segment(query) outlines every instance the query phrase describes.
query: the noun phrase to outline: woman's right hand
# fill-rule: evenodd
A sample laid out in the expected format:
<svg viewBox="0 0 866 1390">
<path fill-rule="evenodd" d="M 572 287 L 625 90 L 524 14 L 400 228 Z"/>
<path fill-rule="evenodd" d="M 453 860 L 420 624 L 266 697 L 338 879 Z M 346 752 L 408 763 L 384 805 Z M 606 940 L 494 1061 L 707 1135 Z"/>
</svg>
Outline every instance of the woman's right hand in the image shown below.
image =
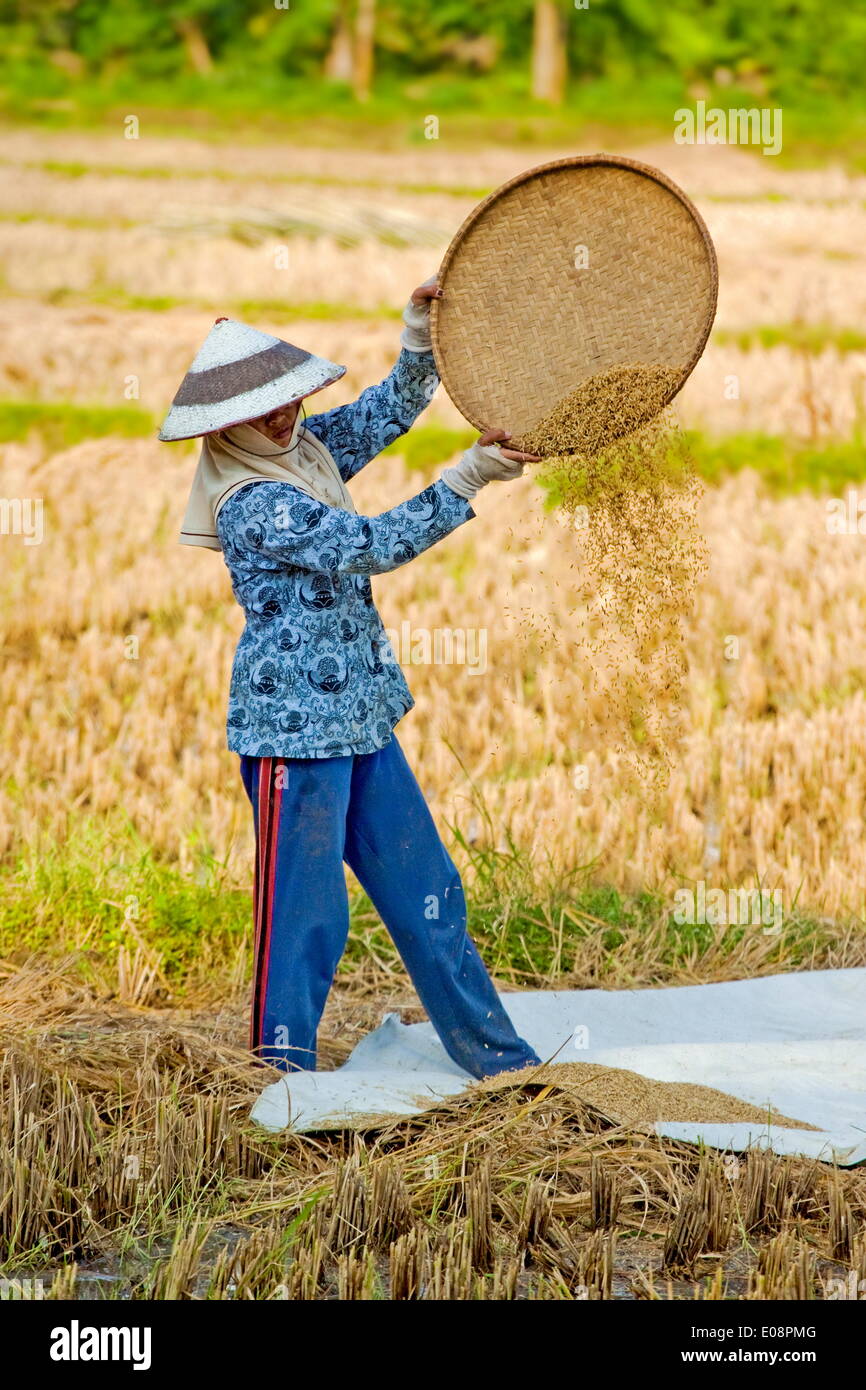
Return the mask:
<svg viewBox="0 0 866 1390">
<path fill-rule="evenodd" d="M 512 436 L 510 431 L 494 428 L 483 434 L 478 441 L 479 446 L 484 447 L 509 440 Z M 510 460 L 522 463 L 540 461 L 541 455 L 522 452 L 500 447 L 500 451 L 504 457 Z"/>
<path fill-rule="evenodd" d="M 510 432 L 495 428 L 482 435 L 474 446 L 466 450 L 457 464 L 442 471 L 441 478 L 455 493 L 470 501 L 480 489 L 491 481 L 509 481 L 521 476 L 526 462 L 536 461 L 539 456 L 518 451 L 500 448 L 500 443 L 511 438 Z"/>
</svg>

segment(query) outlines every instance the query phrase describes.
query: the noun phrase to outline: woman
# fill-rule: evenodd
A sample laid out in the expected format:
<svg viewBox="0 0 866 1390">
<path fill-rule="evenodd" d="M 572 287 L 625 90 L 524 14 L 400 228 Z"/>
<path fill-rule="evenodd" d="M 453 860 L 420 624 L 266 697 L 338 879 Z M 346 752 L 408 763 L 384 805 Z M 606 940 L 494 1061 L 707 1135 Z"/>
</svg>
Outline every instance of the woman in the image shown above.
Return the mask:
<svg viewBox="0 0 866 1390">
<path fill-rule="evenodd" d="M 358 517 L 345 483 L 413 424 L 438 385 L 429 332 L 429 302 L 442 293 L 433 279 L 415 291 L 404 313 L 400 357 L 388 377 L 347 405 L 304 419 L 302 400 L 342 376 L 345 368 L 228 319 L 218 319 L 182 383 L 159 434 L 163 440 L 204 436 L 181 542 L 221 550 L 247 621 L 234 660 L 228 711 L 228 747 L 239 754 L 243 781 L 252 804 L 256 837 L 255 938 L 251 1049 L 280 1070 L 316 1069 L 317 1028 L 348 935 L 349 913 L 343 863 L 348 863 L 373 902 L 399 950 L 424 1007 L 450 1057 L 475 1078 L 539 1063 L 536 1053 L 516 1034 L 467 930 L 462 883 L 392 730 L 414 702 L 390 648 L 372 597 L 370 577 L 404 564 L 475 516 L 470 500 L 488 481 L 516 478 L 532 456 L 495 446 L 510 435 L 493 429 L 420 494 L 376 517 Z"/>
</svg>

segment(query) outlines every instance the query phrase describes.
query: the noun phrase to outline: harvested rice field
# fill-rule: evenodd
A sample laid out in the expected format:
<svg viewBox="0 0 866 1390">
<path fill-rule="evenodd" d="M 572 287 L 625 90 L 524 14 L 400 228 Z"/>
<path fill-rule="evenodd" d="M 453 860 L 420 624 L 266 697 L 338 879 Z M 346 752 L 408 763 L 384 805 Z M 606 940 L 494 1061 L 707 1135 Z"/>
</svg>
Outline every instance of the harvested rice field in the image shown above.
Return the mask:
<svg viewBox="0 0 866 1390">
<path fill-rule="evenodd" d="M 246 1117 L 263 1073 L 238 1047 L 241 1011 L 236 1002 L 218 1012 L 122 1008 L 102 978 L 83 986 L 72 961 L 5 971 L 0 986 L 3 1038 L 3 1204 L 0 1221 L 8 1274 L 19 1280 L 42 1279 L 45 1297 L 61 1299 L 297 1299 L 786 1300 L 837 1298 L 849 1280 L 866 1278 L 866 1180 L 861 1170 L 840 1171 L 803 1159 L 715 1154 L 656 1137 L 648 1122 L 661 1105 L 672 1113 L 662 1086 L 630 1074 L 571 1064 L 487 1082 L 417 1119 L 393 1122 L 372 1132 L 273 1136 L 249 1124 Z M 358 995 L 345 990 L 328 1005 L 326 1041 L 353 1034 L 374 1020 Z M 699 1108 L 711 1118 L 747 1118 L 749 1108 L 706 1089 Z M 685 1113 L 696 1114 L 691 1088 L 675 1086 Z"/>
<path fill-rule="evenodd" d="M 693 1118 L 756 1119 L 735 1097 L 659 1092 L 633 1073 L 569 1064 L 473 1089 L 425 1115 L 354 1133 L 270 1135 L 248 1121 L 251 1102 L 273 1075 L 245 1052 L 251 950 L 252 826 L 234 755 L 225 751 L 225 697 L 241 620 L 220 557 L 176 544 L 197 447 L 157 443 L 154 430 L 215 315 L 231 314 L 349 366 L 320 405 L 343 403 L 391 368 L 407 294 L 433 272 L 455 229 L 485 193 L 528 166 L 572 150 L 301 148 L 15 127 L 4 132 L 0 186 L 0 426 L 3 478 L 0 998 L 0 1279 L 42 1281 L 46 1298 L 268 1300 L 822 1300 L 866 1285 L 866 1174 L 801 1159 L 715 1153 L 655 1135 L 658 1106 Z M 707 350 L 671 410 L 695 471 L 683 498 L 696 549 L 657 557 L 654 572 L 689 576 L 665 660 L 635 645 L 626 700 L 623 631 L 611 625 L 624 591 L 583 538 L 574 506 L 551 506 L 541 468 L 478 496 L 476 521 L 373 586 L 417 705 L 400 726 L 401 742 L 466 878 L 471 929 L 500 988 L 631 989 L 865 965 L 866 561 L 858 500 L 866 361 L 866 176 L 830 166 L 796 171 L 737 149 L 664 145 L 620 151 L 663 169 L 694 198 L 720 253 L 720 311 Z M 352 935 L 320 1034 L 320 1068 L 336 1068 L 388 1009 L 413 1022 L 425 1016 L 369 903 L 351 879 Z M 366 470 L 351 488 L 360 513 L 377 514 L 426 486 L 475 437 L 441 389 L 409 436 Z M 778 893 L 782 928 L 673 924 L 675 890 L 693 883 Z M 630 636 L 662 609 L 647 583 Z"/>
</svg>

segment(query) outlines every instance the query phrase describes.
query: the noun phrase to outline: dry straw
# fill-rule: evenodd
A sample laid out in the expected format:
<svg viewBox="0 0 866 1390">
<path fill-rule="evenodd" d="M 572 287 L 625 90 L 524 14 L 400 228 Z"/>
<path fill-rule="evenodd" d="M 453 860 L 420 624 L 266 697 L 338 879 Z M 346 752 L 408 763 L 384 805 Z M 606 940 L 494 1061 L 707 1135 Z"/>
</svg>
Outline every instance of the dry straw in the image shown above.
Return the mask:
<svg viewBox="0 0 866 1390">
<path fill-rule="evenodd" d="M 6 1051 L 0 1073 L 0 1229 L 10 1273 L 45 1270 L 51 1299 L 85 1295 L 97 1268 L 100 1293 L 139 1299 L 363 1299 L 693 1297 L 746 1297 L 749 1272 L 754 1292 L 787 1297 L 782 1246 L 799 1262 L 802 1240 L 810 1249 L 809 1287 L 818 1291 L 830 1277 L 862 1276 L 866 1255 L 850 1231 L 864 1203 L 863 1175 L 760 1152 L 731 1162 L 646 1132 L 655 1116 L 704 1112 L 707 1119 L 768 1118 L 741 1102 L 704 1088 L 655 1083 L 618 1069 L 567 1063 L 488 1081 L 423 1116 L 388 1122 L 380 1133 L 267 1136 L 244 1121 L 263 1074 L 233 1043 L 242 1034 L 240 1017 L 123 1008 L 84 983 L 74 958 L 48 969 L 0 967 L 0 1039 Z"/>
</svg>

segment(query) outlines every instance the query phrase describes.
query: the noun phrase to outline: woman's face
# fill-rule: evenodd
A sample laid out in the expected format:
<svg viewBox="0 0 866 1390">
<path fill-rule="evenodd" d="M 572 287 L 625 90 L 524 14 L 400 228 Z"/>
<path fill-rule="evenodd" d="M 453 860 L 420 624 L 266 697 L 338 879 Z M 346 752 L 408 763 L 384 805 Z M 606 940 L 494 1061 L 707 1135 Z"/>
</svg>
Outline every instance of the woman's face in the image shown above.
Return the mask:
<svg viewBox="0 0 866 1390">
<path fill-rule="evenodd" d="M 282 406 L 262 416 L 247 422 L 271 441 L 282 446 L 288 446 L 300 406 L 300 402 L 294 402 L 288 405 Z"/>
</svg>

